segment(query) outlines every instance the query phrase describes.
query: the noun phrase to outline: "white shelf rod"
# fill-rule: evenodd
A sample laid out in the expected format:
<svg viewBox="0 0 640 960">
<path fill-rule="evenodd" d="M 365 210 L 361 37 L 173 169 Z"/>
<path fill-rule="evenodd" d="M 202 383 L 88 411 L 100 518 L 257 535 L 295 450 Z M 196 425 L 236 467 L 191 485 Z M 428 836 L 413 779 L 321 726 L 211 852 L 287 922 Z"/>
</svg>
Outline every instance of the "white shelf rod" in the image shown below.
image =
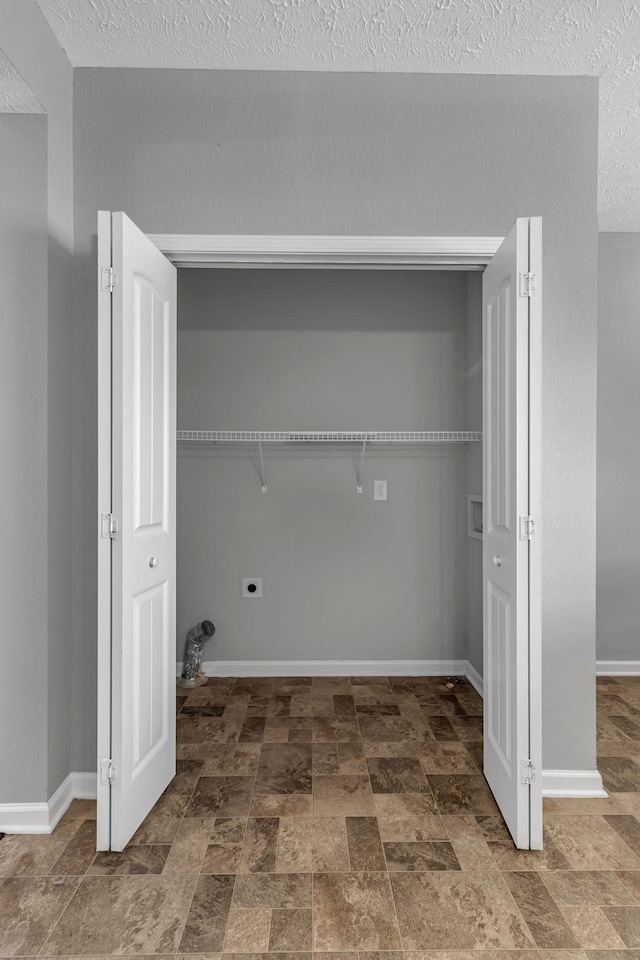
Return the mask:
<svg viewBox="0 0 640 960">
<path fill-rule="evenodd" d="M 222 431 L 200 430 L 177 430 L 177 440 L 183 442 L 230 443 L 264 444 L 269 443 L 352 443 L 363 444 L 363 452 L 367 443 L 391 443 L 408 444 L 431 443 L 464 443 L 482 441 L 482 431 Z"/>
</svg>

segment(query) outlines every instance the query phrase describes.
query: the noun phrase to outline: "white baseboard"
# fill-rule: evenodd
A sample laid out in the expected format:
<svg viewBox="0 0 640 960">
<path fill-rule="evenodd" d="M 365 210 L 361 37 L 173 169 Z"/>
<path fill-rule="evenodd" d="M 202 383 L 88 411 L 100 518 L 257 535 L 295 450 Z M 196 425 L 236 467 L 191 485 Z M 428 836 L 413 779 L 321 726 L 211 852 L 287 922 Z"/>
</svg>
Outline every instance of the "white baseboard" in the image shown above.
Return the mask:
<svg viewBox="0 0 640 960">
<path fill-rule="evenodd" d="M 467 661 L 465 675 L 469 681 L 481 697 L 483 697 L 483 678 L 469 660 Z"/>
<path fill-rule="evenodd" d="M 241 661 L 207 661 L 202 663 L 202 671 L 209 677 L 260 677 L 335 676 L 466 676 L 467 660 L 275 660 L 255 661 L 243 660 Z M 176 665 L 176 676 L 181 676 L 183 665 L 179 661 Z"/>
<path fill-rule="evenodd" d="M 605 660 L 598 660 L 596 663 L 596 676 L 640 676 L 640 660 L 633 661 L 615 660 L 611 661 Z"/>
<path fill-rule="evenodd" d="M 543 797 L 572 798 L 605 798 L 609 796 L 603 786 L 601 774 L 596 770 L 542 770 L 542 791 Z"/>
<path fill-rule="evenodd" d="M 7 833 L 38 834 L 50 834 L 70 805 L 73 799 L 95 799 L 97 790 L 97 774 L 93 772 L 71 772 L 47 802 L 29 803 L 0 804 L 0 832 Z"/>
</svg>

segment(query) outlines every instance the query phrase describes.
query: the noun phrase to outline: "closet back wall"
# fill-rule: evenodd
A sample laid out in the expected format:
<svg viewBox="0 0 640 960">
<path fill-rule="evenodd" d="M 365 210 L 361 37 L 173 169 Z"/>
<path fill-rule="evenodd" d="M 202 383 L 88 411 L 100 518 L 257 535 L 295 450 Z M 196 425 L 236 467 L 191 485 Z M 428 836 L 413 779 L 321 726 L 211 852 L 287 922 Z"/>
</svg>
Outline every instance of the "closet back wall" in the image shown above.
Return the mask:
<svg viewBox="0 0 640 960">
<path fill-rule="evenodd" d="M 182 660 L 186 629 L 207 615 L 215 621 L 218 633 L 205 649 L 205 660 L 305 660 L 453 659 L 465 656 L 466 608 L 465 447 L 371 449 L 365 460 L 363 494 L 356 493 L 357 449 L 331 446 L 268 448 L 266 463 L 268 494 L 261 494 L 256 448 L 180 446 L 178 461 L 178 661 Z M 181 429 L 465 429 L 467 286 L 465 273 L 302 270 L 183 270 L 179 272 L 178 423 Z M 263 598 L 242 599 L 242 577 L 262 577 Z M 389 502 L 373 502 L 373 479 L 388 480 Z"/>
</svg>

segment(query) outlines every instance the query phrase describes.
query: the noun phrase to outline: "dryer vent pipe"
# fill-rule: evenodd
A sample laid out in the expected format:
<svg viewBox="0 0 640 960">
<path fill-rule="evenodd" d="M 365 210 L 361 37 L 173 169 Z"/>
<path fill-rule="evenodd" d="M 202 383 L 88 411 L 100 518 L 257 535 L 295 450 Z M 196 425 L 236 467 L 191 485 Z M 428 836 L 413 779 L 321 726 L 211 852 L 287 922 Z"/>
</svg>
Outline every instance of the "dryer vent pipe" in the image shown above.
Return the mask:
<svg viewBox="0 0 640 960">
<path fill-rule="evenodd" d="M 194 687 L 206 683 L 207 679 L 206 675 L 201 672 L 201 665 L 204 643 L 215 634 L 215 627 L 211 620 L 204 620 L 191 628 L 186 637 L 184 659 L 182 676 L 177 681 L 180 687 Z"/>
</svg>

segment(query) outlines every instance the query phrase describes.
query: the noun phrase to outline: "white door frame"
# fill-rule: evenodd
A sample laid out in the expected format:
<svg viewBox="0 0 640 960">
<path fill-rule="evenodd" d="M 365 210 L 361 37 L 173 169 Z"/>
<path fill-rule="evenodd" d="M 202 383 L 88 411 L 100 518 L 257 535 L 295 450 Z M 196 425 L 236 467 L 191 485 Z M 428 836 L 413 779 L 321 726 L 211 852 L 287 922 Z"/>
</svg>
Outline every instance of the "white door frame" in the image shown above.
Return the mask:
<svg viewBox="0 0 640 960">
<path fill-rule="evenodd" d="M 257 266 L 276 268 L 483 270 L 502 242 L 503 237 L 450 237 L 349 236 L 171 234 L 148 234 L 149 238 L 170 261 L 181 268 L 248 268 Z M 110 354 L 111 324 L 110 294 L 99 295 L 98 324 L 99 357 L 98 383 L 98 669 L 100 676 L 110 675 L 110 658 L 106 654 L 111 642 L 111 579 L 109 542 L 101 538 L 101 516 L 111 512 L 111 377 Z M 530 445 L 531 503 L 537 505 L 536 517 L 540 518 L 541 496 L 541 382 L 542 378 L 541 317 L 539 309 L 531 323 L 530 354 Z M 540 536 L 532 541 L 530 557 L 530 609 L 537 613 L 530 621 L 530 727 L 533 732 L 541 730 L 541 561 Z M 111 707 L 106 692 L 110 686 L 101 681 L 98 685 L 98 715 L 109 721 Z M 103 783 L 98 769 L 97 803 L 109 805 L 109 786 Z M 110 757 L 110 744 L 98 743 L 98 757 Z M 541 765 L 541 744 L 531 742 L 531 751 Z M 102 291 L 103 267 L 111 265 L 98 263 L 98 285 Z M 99 728 L 108 729 L 110 723 L 98 723 Z"/>
</svg>

